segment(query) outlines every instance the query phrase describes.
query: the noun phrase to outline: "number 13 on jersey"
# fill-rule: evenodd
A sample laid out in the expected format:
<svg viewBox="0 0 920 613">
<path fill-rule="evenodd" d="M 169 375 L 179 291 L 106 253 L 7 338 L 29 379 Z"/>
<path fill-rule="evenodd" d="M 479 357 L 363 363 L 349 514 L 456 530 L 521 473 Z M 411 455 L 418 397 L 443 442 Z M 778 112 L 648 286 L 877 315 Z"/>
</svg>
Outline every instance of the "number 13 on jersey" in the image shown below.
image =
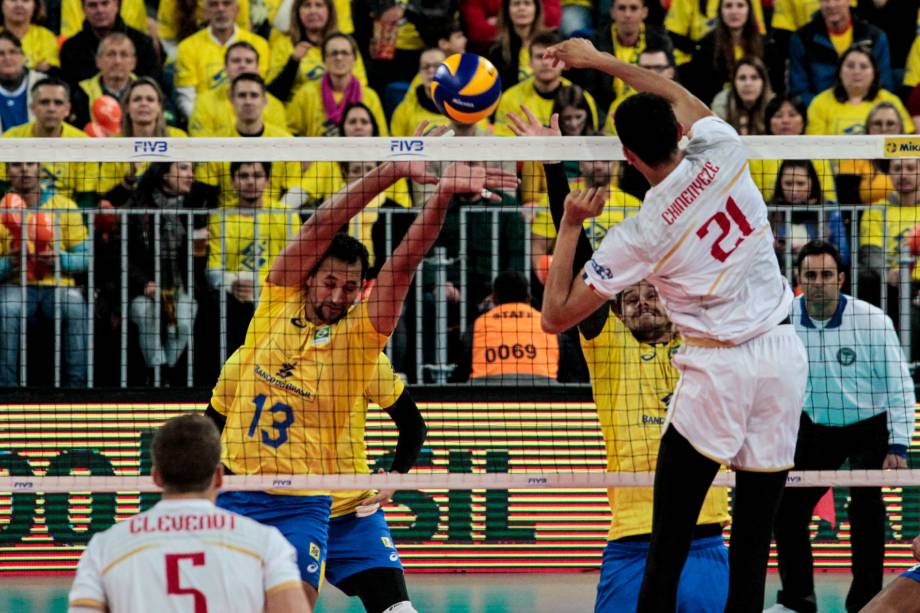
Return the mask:
<svg viewBox="0 0 920 613">
<path fill-rule="evenodd" d="M 286 442 L 288 438 L 288 428 L 293 424 L 294 418 L 292 407 L 281 402 L 275 402 L 268 410 L 272 417 L 272 422 L 269 429 L 261 428 L 261 439 L 264 444 L 276 449 Z M 255 436 L 267 398 L 263 393 L 253 398 L 254 410 L 253 417 L 248 430 L 249 439 Z M 277 420 L 280 412 L 281 420 Z"/>
</svg>

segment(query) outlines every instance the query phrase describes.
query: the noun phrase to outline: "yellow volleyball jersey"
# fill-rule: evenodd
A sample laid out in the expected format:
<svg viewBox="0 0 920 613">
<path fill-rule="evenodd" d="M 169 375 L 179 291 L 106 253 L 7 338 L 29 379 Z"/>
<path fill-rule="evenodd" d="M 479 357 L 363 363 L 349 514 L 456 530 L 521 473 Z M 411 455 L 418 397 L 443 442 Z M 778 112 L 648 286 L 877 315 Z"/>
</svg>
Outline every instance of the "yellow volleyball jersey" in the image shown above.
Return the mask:
<svg viewBox="0 0 920 613">
<path fill-rule="evenodd" d="M 352 419 L 352 412 L 373 379 L 379 354 L 389 338 L 375 329 L 369 317 L 366 302 L 353 306 L 343 318 L 334 324 L 314 324 L 306 319 L 303 287 L 280 287 L 266 282 L 248 330 L 245 344 L 252 358 L 242 365 L 235 396 L 230 404 L 222 439 L 224 464 L 236 474 L 333 474 L 347 471 L 354 465 L 350 437 L 346 431 Z M 298 495 L 320 495 L 326 492 L 316 490 L 283 492 Z"/>
<path fill-rule="evenodd" d="M 592 243 L 592 247 L 596 249 L 608 231 L 628 216 L 637 213 L 642 204 L 641 200 L 611 185 L 604 209 L 597 217 L 584 220 L 584 228 Z M 531 231 L 534 235 L 555 240 L 557 233 L 548 206 L 544 205 L 538 208 L 532 223 Z M 580 188 L 580 181 L 570 181 L 574 189 Z"/>
<path fill-rule="evenodd" d="M 542 124 L 548 125 L 550 120 L 554 101 L 554 97 L 544 98 L 536 90 L 533 76 L 505 90 L 495 114 L 495 134 L 503 136 L 513 135 L 507 124 L 507 113 L 513 111 L 520 114 L 521 104 L 526 105 Z M 593 125 L 598 126 L 598 119 L 595 101 L 589 92 L 585 91 L 585 97 L 591 112 Z M 567 86 L 573 84 L 568 79 L 562 78 L 562 86 Z"/>
<path fill-rule="evenodd" d="M 270 63 L 270 51 L 267 41 L 260 36 L 241 28 L 237 27 L 234 35 L 224 44 L 219 43 L 212 35 L 209 29 L 205 28 L 188 37 L 179 43 L 176 54 L 176 70 L 175 83 L 176 87 L 195 87 L 199 94 L 210 89 L 218 88 L 227 82 L 227 77 L 224 69 L 226 49 L 233 43 L 243 41 L 251 43 L 259 54 L 259 74 L 265 77 Z"/>
<path fill-rule="evenodd" d="M 229 85 L 225 84 L 221 87 L 203 92 L 196 97 L 194 109 L 189 119 L 189 135 L 193 137 L 205 137 L 216 136 L 227 129 L 227 126 L 235 123 L 235 116 L 232 104 L 229 98 Z M 262 118 L 265 123 L 283 127 L 286 122 L 286 115 L 283 103 L 271 94 L 267 92 L 267 104 L 262 114 Z"/>
<path fill-rule="evenodd" d="M 366 430 L 366 418 L 369 402 L 384 408 L 392 406 L 403 392 L 405 387 L 403 381 L 395 372 L 386 354 L 380 353 L 377 358 L 376 369 L 362 397 L 356 405 L 350 416 L 350 420 L 346 427 L 342 429 L 339 443 L 340 473 L 368 474 L 370 470 L 368 463 L 365 438 Z M 337 490 L 332 492 L 333 500 L 329 517 L 337 517 L 353 512 L 363 499 L 373 495 L 371 490 Z"/>
<path fill-rule="evenodd" d="M 23 52 L 26 60 L 25 66 L 34 70 L 40 63 L 45 62 L 52 66 L 60 67 L 59 50 L 57 39 L 51 31 L 39 25 L 31 24 L 25 35 L 21 40 Z"/>
<path fill-rule="evenodd" d="M 663 344 L 651 345 L 637 341 L 630 331 L 611 311 L 601 334 L 593 339 L 580 338 L 591 378 L 592 388 L 608 456 L 607 471 L 642 472 L 655 470 L 662 426 L 665 421 L 668 401 L 680 375 L 670 362 L 681 343 L 679 339 Z M 649 488 L 609 488 L 608 495 L 612 516 L 608 539 L 651 533 L 653 490 Z M 728 520 L 726 488 L 711 488 L 706 497 L 698 520 L 699 524 L 721 523 Z"/>
<path fill-rule="evenodd" d="M 290 36 L 274 29 L 269 37 L 269 44 L 272 50 L 272 57 L 267 81 L 271 82 L 280 74 L 289 60 L 294 47 Z M 293 93 L 297 92 L 301 86 L 307 82 L 319 80 L 325 72 L 325 66 L 322 59 L 322 52 L 320 46 L 312 46 L 300 61 L 296 78 L 294 84 Z M 363 85 L 367 86 L 367 72 L 361 54 L 358 54 L 354 64 L 353 73 Z"/>
<path fill-rule="evenodd" d="M 300 89 L 287 106 L 287 124 L 292 133 L 299 136 L 323 136 L 333 127 L 327 117 L 323 104 L 321 80 L 306 82 Z M 361 101 L 369 108 L 377 123 L 381 136 L 389 136 L 388 126 L 379 97 L 373 89 L 362 85 L 362 96 Z M 334 93 L 336 101 L 340 101 L 345 94 Z"/>
<path fill-rule="evenodd" d="M 859 225 L 859 245 L 864 246 L 872 246 L 884 249 L 888 257 L 888 265 L 892 267 L 899 267 L 899 251 L 903 242 L 907 240 L 913 230 L 920 222 L 920 203 L 908 203 L 901 205 L 892 203 L 885 206 L 884 217 L 881 210 L 873 209 L 865 211 Z M 914 281 L 920 280 L 920 266 L 915 266 L 912 275 Z"/>
<path fill-rule="evenodd" d="M 180 13 L 176 0 L 159 0 L 157 12 L 158 30 L 158 35 L 161 39 L 172 40 L 177 39 L 179 26 L 178 19 Z M 248 29 L 250 25 L 249 8 L 249 0 L 238 0 L 239 10 L 235 22 L 239 28 Z M 196 23 L 201 24 L 205 23 L 204 10 L 205 0 L 198 0 L 195 17 Z"/>
<path fill-rule="evenodd" d="M 41 175 L 40 180 L 43 191 L 48 191 L 72 199 L 76 193 L 85 193 L 97 191 L 99 164 L 95 162 L 46 162 L 41 164 Z M 34 137 L 34 120 L 11 128 L 1 135 L 5 138 L 29 138 Z M 62 129 L 61 138 L 88 138 L 87 133 L 64 122 Z M 0 164 L 0 181 L 6 180 L 6 164 Z"/>
<path fill-rule="evenodd" d="M 249 214 L 238 212 L 229 212 L 225 215 L 211 214 L 208 225 L 209 241 L 208 269 L 221 271 L 232 274 L 245 273 L 258 273 L 259 278 L 264 281 L 274 260 L 286 245 L 290 237 L 295 234 L 299 226 L 299 215 L 289 212 L 282 203 L 274 201 L 268 201 L 261 210 L 254 210 Z"/>
<path fill-rule="evenodd" d="M 865 123 L 872 108 L 880 102 L 889 102 L 895 106 L 905 126 L 904 133 L 911 133 L 915 132 L 913 120 L 897 96 L 882 88 L 874 100 L 866 100 L 857 104 L 838 101 L 834 96 L 832 89 L 827 89 L 817 95 L 808 106 L 806 133 L 816 135 L 844 135 L 863 134 L 865 130 Z"/>
<path fill-rule="evenodd" d="M 61 9 L 61 35 L 67 39 L 81 31 L 85 17 L 82 5 L 82 0 L 62 0 Z M 121 0 L 120 15 L 127 26 L 148 34 L 147 14 L 144 0 Z"/>
<path fill-rule="evenodd" d="M 220 187 L 219 206 L 232 208 L 237 205 L 238 199 L 233 188 L 230 172 L 230 162 L 211 161 L 197 165 L 195 171 L 197 180 L 209 185 Z M 302 172 L 300 163 L 290 161 L 272 163 L 270 182 L 265 195 L 268 200 L 279 200 L 284 192 L 291 187 L 300 184 Z M 291 134 L 282 127 L 266 123 L 262 137 L 291 137 Z M 233 122 L 225 125 L 222 131 L 213 136 L 219 137 L 240 137 Z"/>
<path fill-rule="evenodd" d="M 138 178 L 149 168 L 150 162 L 144 161 L 139 162 L 99 162 L 99 175 L 97 185 L 97 190 L 102 196 L 116 186 L 131 172 Z M 176 138 L 188 137 L 187 133 L 179 128 L 171 126 L 167 126 L 167 137 Z"/>
</svg>

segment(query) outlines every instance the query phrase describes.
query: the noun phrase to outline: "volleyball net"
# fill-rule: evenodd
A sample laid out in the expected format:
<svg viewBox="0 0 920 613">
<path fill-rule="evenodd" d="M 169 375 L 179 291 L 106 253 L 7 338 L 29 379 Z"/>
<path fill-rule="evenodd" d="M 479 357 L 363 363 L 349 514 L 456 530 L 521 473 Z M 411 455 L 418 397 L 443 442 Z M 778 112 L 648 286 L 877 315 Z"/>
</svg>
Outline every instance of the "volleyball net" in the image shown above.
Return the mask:
<svg viewBox="0 0 920 613">
<path fill-rule="evenodd" d="M 616 138 L 440 138 L 242 139 L 15 139 L 0 141 L 2 190 L 0 375 L 5 386 L 21 390 L 0 413 L 0 491 L 153 491 L 144 439 L 171 413 L 203 409 L 219 380 L 221 409 L 228 419 L 223 442 L 235 448 L 227 489 L 395 488 L 579 488 L 651 485 L 659 431 L 677 375 L 671 367 L 651 373 L 642 367 L 678 350 L 679 339 L 647 342 L 620 302 L 611 303 L 602 341 L 586 344 L 576 329 L 557 337 L 540 331 L 539 308 L 555 237 L 544 161 L 561 163 L 570 190 L 595 186 L 610 190 L 604 213 L 584 226 L 594 247 L 614 225 L 638 211 L 646 185 L 625 162 Z M 918 191 L 920 155 L 915 137 L 746 137 L 752 176 L 768 202 L 780 267 L 796 286 L 796 253 L 808 239 L 824 238 L 840 249 L 846 293 L 875 303 L 891 317 L 911 378 L 917 349 L 914 225 L 920 222 L 920 203 L 898 200 Z M 385 161 L 413 162 L 412 174 L 443 178 L 453 160 L 499 168 L 520 177 L 518 189 L 454 196 L 438 239 L 420 264 L 392 334 L 369 373 L 374 341 L 365 330 L 338 331 L 339 310 L 321 282 L 309 291 L 312 270 L 281 271 L 297 292 L 271 291 L 268 276 L 277 258 L 320 204 Z M 359 278 L 356 313 L 387 289 L 374 282 L 437 186 L 404 176 L 379 193 L 363 194 L 367 206 L 340 228 L 367 252 L 367 284 Z M 428 441 L 412 474 L 369 474 L 389 465 L 398 435 L 384 408 L 406 387 L 417 398 L 428 426 Z M 920 470 L 797 473 L 789 484 L 920 486 Z M 167 387 L 183 405 L 120 401 L 119 393 Z M 859 364 L 878 348 L 840 347 L 831 359 Z M 737 229 L 712 226 L 710 238 L 729 251 Z M 912 432 L 912 411 L 900 410 L 899 433 Z M 357 381 L 369 383 L 357 406 L 348 406 Z M 878 364 L 895 386 L 897 364 Z M 608 381 L 592 395 L 589 372 Z M 877 403 L 893 402 L 899 390 L 887 389 Z M 309 252 L 303 261 L 315 267 L 322 254 Z M 244 350 L 260 342 L 264 356 Z M 80 398 L 84 388 L 104 394 Z M 48 404 L 48 390 L 63 390 Z M 611 399 L 594 405 L 598 392 Z"/>
</svg>

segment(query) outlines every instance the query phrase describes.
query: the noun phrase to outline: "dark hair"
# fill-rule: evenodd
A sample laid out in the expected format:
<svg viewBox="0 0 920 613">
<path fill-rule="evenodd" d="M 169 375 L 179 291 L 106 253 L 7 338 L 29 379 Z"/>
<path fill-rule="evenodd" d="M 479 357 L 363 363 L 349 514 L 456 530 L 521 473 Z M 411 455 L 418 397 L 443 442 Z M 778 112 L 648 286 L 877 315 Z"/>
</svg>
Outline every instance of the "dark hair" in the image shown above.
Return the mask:
<svg viewBox="0 0 920 613">
<path fill-rule="evenodd" d="M 164 490 L 170 493 L 179 493 L 200 492 L 208 489 L 212 481 L 215 471 L 220 463 L 221 450 L 220 435 L 214 423 L 202 414 L 184 414 L 168 420 L 154 435 L 151 446 L 151 452 L 154 466 L 163 478 Z"/>
<path fill-rule="evenodd" d="M 562 38 L 558 32 L 554 31 L 542 31 L 534 36 L 531 40 L 528 46 L 528 50 L 533 58 L 533 47 L 538 45 L 548 47 L 555 45 L 562 42 Z"/>
<path fill-rule="evenodd" d="M 563 86 L 558 89 L 555 96 L 551 113 L 559 113 L 560 115 L 565 108 L 571 106 L 583 110 L 587 112 L 587 120 L 585 126 L 585 132 L 596 130 L 594 119 L 594 114 L 585 94 L 585 90 L 579 86 L 574 85 Z"/>
<path fill-rule="evenodd" d="M 464 31 L 460 23 L 455 18 L 441 18 L 434 29 L 436 34 L 435 46 L 439 40 L 448 40 L 456 33 L 463 33 Z"/>
<path fill-rule="evenodd" d="M 865 44 L 855 44 L 846 50 L 839 59 L 835 76 L 835 84 L 833 88 L 833 94 L 835 99 L 839 102 L 845 102 L 850 98 L 843 85 L 841 77 L 842 67 L 844 63 L 851 54 L 858 52 L 868 57 L 873 70 L 873 79 L 869 89 L 864 100 L 873 102 L 876 98 L 880 89 L 880 74 L 877 61 L 870 48 Z"/>
<path fill-rule="evenodd" d="M 39 24 L 43 23 L 46 17 L 44 3 L 40 0 L 34 0 L 34 8 L 31 16 L 30 17 L 30 23 L 35 24 Z"/>
<path fill-rule="evenodd" d="M 227 47 L 224 56 L 224 63 L 226 66 L 231 52 L 239 48 L 246 49 L 255 53 L 258 62 L 260 58 L 258 50 L 250 42 L 242 40 L 238 40 Z"/>
<path fill-rule="evenodd" d="M 347 264 L 351 264 L 360 261 L 361 267 L 361 280 L 365 278 L 369 265 L 369 255 L 366 247 L 357 239 L 343 232 L 338 232 L 334 237 L 330 245 L 326 251 L 310 273 L 311 276 L 315 274 L 317 270 L 327 258 L 331 257 L 342 261 Z"/>
<path fill-rule="evenodd" d="M 247 81 L 257 83 L 260 87 L 263 94 L 266 94 L 266 85 L 264 79 L 258 73 L 241 73 L 232 80 L 230 88 L 231 94 L 235 90 L 238 83 Z"/>
<path fill-rule="evenodd" d="M 46 77 L 39 80 L 33 84 L 30 90 L 30 94 L 34 96 L 40 87 L 47 86 L 55 86 L 64 88 L 68 101 L 70 100 L 71 90 L 68 84 L 60 78 L 54 77 Z"/>
<path fill-rule="evenodd" d="M 230 167 L 230 174 L 231 178 L 236 176 L 242 166 L 256 164 L 261 165 L 266 176 L 270 176 L 271 172 L 272 163 L 263 161 L 251 161 L 241 162 L 231 162 Z"/>
<path fill-rule="evenodd" d="M 843 271 L 841 256 L 837 248 L 831 243 L 827 241 L 819 239 L 815 239 L 810 241 L 801 247 L 796 258 L 795 266 L 796 270 L 800 270 L 804 259 L 809 256 L 826 254 L 831 256 L 835 263 L 838 273 Z"/>
<path fill-rule="evenodd" d="M 624 147 L 629 149 L 644 163 L 650 166 L 656 166 L 669 160 L 677 151 L 680 131 L 678 122 L 670 103 L 662 96 L 646 92 L 641 92 L 626 98 L 615 111 L 614 120 L 618 135 Z"/>
<path fill-rule="evenodd" d="M 715 43 L 713 47 L 713 59 L 714 66 L 723 67 L 729 75 L 733 75 L 736 63 L 734 41 L 730 29 L 722 19 L 722 8 L 725 0 L 720 0 L 717 11 L 716 24 L 714 30 Z M 755 16 L 751 0 L 745 0 L 748 8 L 748 16 L 742 27 L 740 39 L 744 57 L 763 57 L 763 42 Z"/>
<path fill-rule="evenodd" d="M 660 52 L 665 54 L 668 65 L 672 68 L 676 68 L 676 61 L 673 48 L 670 44 L 662 44 L 658 45 L 652 44 L 643 49 L 639 54 L 639 56 L 646 54 L 651 54 Z M 637 61 L 638 63 L 638 56 Z"/>
<path fill-rule="evenodd" d="M 129 102 L 132 94 L 138 87 L 145 86 L 151 87 L 155 91 L 161 108 L 156 124 L 155 132 L 155 136 L 163 137 L 168 136 L 167 127 L 165 120 L 165 97 L 158 83 L 150 77 L 143 76 L 136 79 L 130 83 L 122 96 L 121 103 L 122 110 L 121 135 L 127 137 L 134 136 L 134 130 L 133 121 L 128 112 Z"/>
<path fill-rule="evenodd" d="M 0 30 L 0 39 L 8 40 L 10 42 L 18 49 L 22 50 L 22 43 L 20 39 L 14 34 L 8 30 Z"/>
<path fill-rule="evenodd" d="M 545 31 L 542 0 L 533 0 L 535 7 L 534 19 L 529 33 L 530 41 L 522 40 L 513 27 L 510 16 L 510 6 L 511 0 L 501 0 L 501 8 L 497 17 L 496 24 L 497 36 L 494 44 L 500 49 L 502 60 L 507 64 L 518 61 L 513 55 L 514 50 L 524 44 L 530 45 L 537 35 Z"/>
<path fill-rule="evenodd" d="M 304 4 L 306 0 L 297 0 L 291 4 L 290 22 L 289 29 L 291 39 L 294 46 L 303 41 L 312 42 L 308 40 L 306 28 L 301 21 L 299 14 L 300 7 Z M 337 9 L 333 0 L 323 0 L 328 12 L 328 18 L 322 32 L 321 39 L 325 39 L 330 34 L 339 30 Z"/>
<path fill-rule="evenodd" d="M 498 274 L 493 281 L 492 290 L 495 302 L 498 305 L 510 303 L 527 303 L 529 300 L 529 293 L 527 280 L 521 273 L 515 270 L 507 270 Z"/>
<path fill-rule="evenodd" d="M 811 184 L 808 196 L 809 201 L 816 204 L 823 204 L 824 197 L 821 190 L 821 185 L 816 171 L 813 164 L 810 160 L 784 160 L 781 164 L 777 173 L 774 189 L 772 203 L 780 205 L 787 204 L 793 204 L 786 198 L 782 189 L 781 184 L 783 173 L 787 168 L 798 168 L 805 169 Z"/>
<path fill-rule="evenodd" d="M 806 106 L 800 97 L 789 93 L 782 93 L 774 96 L 766 105 L 764 113 L 766 134 L 772 135 L 771 122 L 774 115 L 779 112 L 783 105 L 788 102 L 803 119 L 803 134 L 807 123 L 807 111 Z"/>
<path fill-rule="evenodd" d="M 370 118 L 372 129 L 372 136 L 380 136 L 380 132 L 375 115 L 374 114 L 367 105 L 362 102 L 348 103 L 343 111 L 341 119 L 338 128 L 338 132 L 340 136 L 345 136 L 344 130 L 344 126 L 349 114 L 352 110 L 357 108 L 365 110 Z"/>
<path fill-rule="evenodd" d="M 741 59 L 736 63 L 731 76 L 732 81 L 727 111 L 725 120 L 739 132 L 753 135 L 760 134 L 765 134 L 765 108 L 768 100 L 772 99 L 772 90 L 770 86 L 768 71 L 762 60 L 756 57 L 746 57 Z M 761 93 L 750 107 L 746 107 L 739 94 L 734 84 L 735 80 L 740 69 L 745 66 L 753 68 L 759 75 L 763 84 Z"/>
</svg>

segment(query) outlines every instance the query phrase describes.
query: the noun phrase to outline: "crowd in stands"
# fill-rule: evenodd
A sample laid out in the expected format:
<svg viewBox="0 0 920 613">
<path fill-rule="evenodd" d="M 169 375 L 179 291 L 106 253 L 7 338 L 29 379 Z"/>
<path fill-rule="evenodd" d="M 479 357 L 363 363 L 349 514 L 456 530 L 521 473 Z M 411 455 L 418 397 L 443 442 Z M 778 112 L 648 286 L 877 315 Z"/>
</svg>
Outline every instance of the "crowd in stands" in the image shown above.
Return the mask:
<svg viewBox="0 0 920 613">
<path fill-rule="evenodd" d="M 555 67 L 541 53 L 564 37 L 591 37 L 598 49 L 680 81 L 743 135 L 914 134 L 920 122 L 920 4 L 912 0 L 120 0 L 2 0 L 0 40 L 0 125 L 4 137 L 299 137 L 411 136 L 421 121 L 447 126 L 428 93 L 434 72 L 447 55 L 470 50 L 489 58 L 502 76 L 503 96 L 494 116 L 475 125 L 452 125 L 456 138 L 511 134 L 505 114 L 525 106 L 545 125 L 558 112 L 563 136 L 616 135 L 611 115 L 632 90 L 604 73 Z M 0 170 L 1 208 L 24 208 L 26 216 L 4 212 L 0 226 L 0 386 L 19 385 L 23 337 L 28 341 L 29 383 L 39 383 L 51 319 L 62 321 L 61 385 L 85 387 L 89 368 L 97 386 L 118 384 L 123 327 L 130 327 L 131 383 L 149 384 L 153 367 L 163 368 L 163 382 L 185 385 L 189 343 L 195 340 L 194 383 L 211 386 L 220 366 L 218 339 L 223 338 L 228 356 L 242 341 L 260 283 L 273 257 L 315 205 L 367 170 L 367 162 L 10 163 Z M 857 269 L 860 295 L 879 305 L 884 295 L 897 325 L 899 248 L 920 221 L 920 159 L 895 160 L 752 160 L 751 173 L 771 207 L 780 263 L 791 262 L 797 248 L 823 235 L 839 249 L 845 265 Z M 451 259 L 446 287 L 436 287 L 435 275 L 423 274 L 422 320 L 432 320 L 438 296 L 447 296 L 451 362 L 458 364 L 453 380 L 496 376 L 496 370 L 471 340 L 494 334 L 495 326 L 473 323 L 490 308 L 524 313 L 518 302 L 538 307 L 554 237 L 541 163 L 502 163 L 522 177 L 518 193 L 502 193 L 502 204 L 519 213 L 495 216 L 476 207 L 491 205 L 478 197 L 456 198 L 439 243 Z M 348 229 L 367 245 L 376 268 L 403 234 L 429 189 L 403 180 L 378 198 Z M 624 163 L 601 161 L 564 164 L 571 184 L 609 188 L 608 210 L 588 228 L 595 242 L 641 202 L 648 184 Z M 560 381 L 585 380 L 575 334 L 540 343 L 559 361 L 526 373 L 527 348 L 515 353 L 521 373 Z M 396 368 L 412 373 L 414 304 L 394 340 Z M 109 207 L 140 210 L 124 224 L 103 213 Z M 494 280 L 496 259 L 499 271 L 535 271 L 522 289 L 513 273 Z M 432 360 L 434 341 L 425 334 L 425 362 Z M 464 285 L 460 273 L 461 235 L 465 243 Z M 848 205 L 886 207 L 861 212 Z M 88 345 L 99 359 L 87 364 Z"/>
</svg>

